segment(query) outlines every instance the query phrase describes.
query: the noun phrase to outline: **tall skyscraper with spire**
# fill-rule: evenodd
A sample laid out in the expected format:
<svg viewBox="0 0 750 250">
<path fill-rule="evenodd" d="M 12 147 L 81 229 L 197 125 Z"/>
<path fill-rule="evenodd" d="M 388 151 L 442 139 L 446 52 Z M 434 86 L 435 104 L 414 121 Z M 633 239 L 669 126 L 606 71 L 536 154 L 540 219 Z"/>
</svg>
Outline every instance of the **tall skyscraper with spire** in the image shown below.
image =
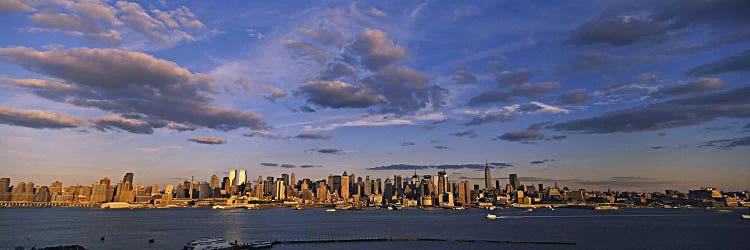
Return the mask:
<svg viewBox="0 0 750 250">
<path fill-rule="evenodd" d="M 489 189 L 491 186 L 491 173 L 489 165 L 486 159 L 484 174 L 485 174 L 485 189 Z"/>
</svg>

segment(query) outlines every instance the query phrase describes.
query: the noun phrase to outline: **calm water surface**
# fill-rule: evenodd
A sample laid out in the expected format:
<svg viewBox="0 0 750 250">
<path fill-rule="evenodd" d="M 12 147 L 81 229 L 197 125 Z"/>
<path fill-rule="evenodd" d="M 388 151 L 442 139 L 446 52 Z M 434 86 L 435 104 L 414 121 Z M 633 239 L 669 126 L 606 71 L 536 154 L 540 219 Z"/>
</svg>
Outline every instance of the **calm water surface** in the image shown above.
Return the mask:
<svg viewBox="0 0 750 250">
<path fill-rule="evenodd" d="M 214 210 L 201 208 L 113 210 L 83 208 L 0 208 L 0 249 L 17 247 L 46 246 L 64 244 L 80 244 L 92 249 L 179 249 L 189 240 L 221 236 L 229 240 L 242 241 L 305 238 L 342 237 L 408 237 L 489 240 L 523 240 L 576 242 L 576 246 L 554 245 L 517 245 L 489 243 L 427 242 L 370 242 L 292 245 L 276 245 L 272 249 L 426 249 L 485 249 L 489 248 L 516 249 L 642 249 L 646 248 L 689 249 L 750 249 L 750 220 L 742 220 L 739 216 L 749 210 L 733 210 L 724 214 L 713 210 L 691 209 L 625 209 L 617 211 L 601 211 L 570 209 L 558 209 L 554 211 L 539 209 L 529 212 L 511 208 L 493 213 L 510 217 L 493 220 L 486 220 L 487 210 L 475 209 L 460 211 L 442 209 L 430 211 L 407 209 L 399 211 L 377 210 L 326 212 L 322 209 L 297 211 L 289 209 L 275 209 L 255 211 L 245 210 Z M 32 239 L 25 239 L 25 235 L 32 235 Z M 156 243 L 147 243 L 153 237 Z"/>
</svg>

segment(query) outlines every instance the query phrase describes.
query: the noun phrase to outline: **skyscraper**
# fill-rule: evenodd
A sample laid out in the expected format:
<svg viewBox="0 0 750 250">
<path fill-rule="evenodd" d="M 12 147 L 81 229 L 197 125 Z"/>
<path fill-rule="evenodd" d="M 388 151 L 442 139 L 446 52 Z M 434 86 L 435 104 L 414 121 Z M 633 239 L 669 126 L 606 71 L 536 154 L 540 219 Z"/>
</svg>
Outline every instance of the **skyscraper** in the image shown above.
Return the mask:
<svg viewBox="0 0 750 250">
<path fill-rule="evenodd" d="M 0 181 L 0 193 L 4 193 L 9 191 L 10 183 L 10 178 L 1 178 Z"/>
<path fill-rule="evenodd" d="M 447 188 L 447 174 L 445 170 L 438 172 L 437 190 L 437 194 L 442 194 L 448 191 Z"/>
<path fill-rule="evenodd" d="M 123 179 L 123 183 L 125 183 L 128 188 L 132 190 L 134 181 L 134 174 L 132 173 L 126 173 Z"/>
<path fill-rule="evenodd" d="M 237 170 L 230 170 L 229 173 L 229 186 L 232 187 L 236 186 L 237 182 Z M 228 190 L 234 190 L 230 188 L 229 188 Z"/>
<path fill-rule="evenodd" d="M 246 170 L 244 169 L 240 170 L 238 170 L 237 176 L 238 180 L 237 182 L 237 186 L 241 186 L 245 185 L 245 184 L 247 180 Z"/>
<path fill-rule="evenodd" d="M 513 188 L 514 190 L 518 188 L 520 184 L 517 174 L 510 174 L 509 177 L 509 182 Z"/>
<path fill-rule="evenodd" d="M 487 189 L 491 188 L 491 172 L 488 164 L 486 160 L 486 164 L 484 172 L 485 176 L 485 189 Z"/>
<path fill-rule="evenodd" d="M 272 194 L 275 200 L 282 200 L 286 198 L 286 187 L 284 182 L 282 179 L 278 179 L 274 184 L 274 189 Z"/>
<path fill-rule="evenodd" d="M 218 176 L 214 174 L 210 178 L 210 182 L 209 184 L 211 188 L 215 188 L 219 187 L 220 183 Z"/>
<path fill-rule="evenodd" d="M 284 181 L 284 185 L 289 185 L 290 183 L 290 179 L 288 174 L 282 174 L 281 179 L 282 180 Z"/>
<path fill-rule="evenodd" d="M 348 176 L 345 170 L 342 176 L 341 191 L 341 196 L 344 200 L 348 199 L 350 194 L 349 193 L 350 184 L 349 181 L 349 174 Z"/>
<path fill-rule="evenodd" d="M 403 186 L 402 179 L 401 175 L 394 175 L 394 176 L 395 194 L 399 195 L 402 194 L 403 190 Z"/>
</svg>

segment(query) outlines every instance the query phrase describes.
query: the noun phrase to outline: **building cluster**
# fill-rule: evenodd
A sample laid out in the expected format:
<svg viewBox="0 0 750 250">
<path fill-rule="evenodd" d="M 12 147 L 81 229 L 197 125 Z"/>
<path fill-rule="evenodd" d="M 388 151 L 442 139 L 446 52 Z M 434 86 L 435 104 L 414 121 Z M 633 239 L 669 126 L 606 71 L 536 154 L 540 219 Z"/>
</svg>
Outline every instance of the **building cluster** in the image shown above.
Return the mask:
<svg viewBox="0 0 750 250">
<path fill-rule="evenodd" d="M 139 204 L 146 206 L 175 206 L 256 203 L 327 204 L 354 204 L 370 206 L 387 206 L 392 205 L 451 208 L 455 207 L 496 206 L 530 206 L 542 204 L 565 204 L 616 203 L 629 206 L 748 206 L 748 192 L 721 192 L 712 188 L 693 190 L 686 194 L 671 190 L 661 193 L 618 192 L 609 190 L 605 192 L 576 190 L 558 186 L 546 187 L 542 184 L 524 185 L 516 174 L 510 174 L 507 183 L 501 183 L 499 179 L 492 180 L 490 167 L 486 165 L 483 187 L 471 184 L 469 180 L 450 181 L 445 171 L 438 171 L 436 175 L 417 175 L 416 170 L 410 178 L 396 175 L 384 179 L 358 176 L 354 174 L 330 175 L 326 179 L 314 180 L 306 178 L 297 179 L 294 173 L 273 177 L 259 176 L 256 181 L 248 179 L 246 170 L 231 170 L 226 177 L 211 176 L 208 182 L 195 182 L 194 178 L 174 185 L 167 185 L 161 190 L 158 185 L 147 186 L 134 184 L 134 173 L 126 173 L 122 180 L 114 184 L 106 177 L 88 186 L 76 185 L 64 187 L 58 180 L 48 186 L 36 186 L 31 182 L 19 182 L 12 186 L 9 178 L 0 178 L 0 202 L 8 205 L 29 203 L 98 204 L 112 202 Z"/>
</svg>

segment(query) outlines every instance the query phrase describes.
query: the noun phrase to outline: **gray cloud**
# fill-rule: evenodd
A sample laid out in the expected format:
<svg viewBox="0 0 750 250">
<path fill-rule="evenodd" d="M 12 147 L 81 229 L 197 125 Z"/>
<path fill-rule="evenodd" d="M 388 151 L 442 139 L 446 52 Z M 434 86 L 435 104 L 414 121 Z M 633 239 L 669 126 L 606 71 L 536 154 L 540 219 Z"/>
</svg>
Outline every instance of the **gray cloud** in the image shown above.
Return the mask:
<svg viewBox="0 0 750 250">
<path fill-rule="evenodd" d="M 33 10 L 33 8 L 29 5 L 20 0 L 6 0 L 1 2 L 0 3 L 0 15 L 11 14 L 9 13 L 20 12 L 27 12 Z"/>
<path fill-rule="evenodd" d="M 651 131 L 699 124 L 723 117 L 732 118 L 743 118 L 750 117 L 750 97 L 750 84 L 741 87 L 724 91 L 679 98 L 667 101 L 629 109 L 618 110 L 606 113 L 598 117 L 568 121 L 552 125 L 553 130 L 586 133 L 606 133 Z"/>
<path fill-rule="evenodd" d="M 662 98 L 672 96 L 680 96 L 702 94 L 708 92 L 717 90 L 729 87 L 729 85 L 717 78 L 699 78 L 693 80 L 678 82 L 661 87 L 655 92 L 651 96 L 658 98 Z"/>
<path fill-rule="evenodd" d="M 369 107 L 384 102 L 376 93 L 360 87 L 355 87 L 347 83 L 339 81 L 311 81 L 300 87 L 297 93 L 305 96 L 308 98 L 308 102 L 322 107 L 335 108 L 360 108 Z"/>
<path fill-rule="evenodd" d="M 281 89 L 273 86 L 262 84 L 258 86 L 264 90 L 270 93 L 270 94 L 263 96 L 263 98 L 271 102 L 275 102 L 276 100 L 287 96 L 287 93 L 286 93 Z"/>
<path fill-rule="evenodd" d="M 153 120 L 166 121 L 221 130 L 230 130 L 242 127 L 262 129 L 267 127 L 259 114 L 222 108 L 210 104 L 212 98 L 204 93 L 214 92 L 214 81 L 207 75 L 198 73 L 194 74 L 172 62 L 160 59 L 142 53 L 119 49 L 101 49 L 75 48 L 64 50 L 38 51 L 32 48 L 20 47 L 0 48 L 0 60 L 16 64 L 32 72 L 64 80 L 66 84 L 74 85 L 79 88 L 72 90 L 38 91 L 32 92 L 43 98 L 58 102 L 64 102 L 83 107 L 92 107 L 123 114 L 135 112 L 146 115 Z"/>
<path fill-rule="evenodd" d="M 515 70 L 509 71 L 503 71 L 496 75 L 496 81 L 499 87 L 507 87 L 514 86 L 529 82 L 529 81 L 533 76 L 532 72 L 524 68 L 520 68 Z"/>
<path fill-rule="evenodd" d="M 567 136 L 565 135 L 557 135 L 550 137 L 554 140 L 562 140 L 567 138 Z"/>
<path fill-rule="evenodd" d="M 326 70 L 318 77 L 322 80 L 334 80 L 340 77 L 347 77 L 347 76 L 351 77 L 356 76 L 354 67 L 340 62 L 335 62 L 327 65 Z"/>
<path fill-rule="evenodd" d="M 408 56 L 406 50 L 402 47 L 397 45 L 387 37 L 386 33 L 382 31 L 373 29 L 365 29 L 354 41 L 354 42 L 345 48 L 345 56 L 360 63 L 371 71 L 378 71 L 395 63 L 397 60 L 405 58 Z"/>
<path fill-rule="evenodd" d="M 562 95 L 558 97 L 558 99 L 561 103 L 566 104 L 578 104 L 586 102 L 592 98 L 587 94 L 585 89 L 576 89 L 565 93 Z"/>
<path fill-rule="evenodd" d="M 540 97 L 546 93 L 560 88 L 561 86 L 559 82 L 553 82 L 531 83 L 526 82 L 512 87 L 508 90 L 493 89 L 482 93 L 470 99 L 469 105 L 478 105 L 492 103 L 504 103 L 512 101 L 517 97 L 537 98 Z"/>
<path fill-rule="evenodd" d="M 699 76 L 712 75 L 724 73 L 735 72 L 745 72 L 750 71 L 750 50 L 747 50 L 742 53 L 738 55 L 725 58 L 718 61 L 698 66 L 686 72 L 686 75 L 693 76 Z"/>
<path fill-rule="evenodd" d="M 478 135 L 477 134 L 474 129 L 470 129 L 465 131 L 455 133 L 451 133 L 451 135 L 461 137 L 465 136 L 470 138 L 474 138 Z"/>
<path fill-rule="evenodd" d="M 413 142 L 404 142 L 400 145 L 404 147 L 408 146 L 412 146 L 417 145 Z"/>
<path fill-rule="evenodd" d="M 198 138 L 194 138 L 188 139 L 188 141 L 197 142 L 195 143 L 204 144 L 214 145 L 223 144 L 227 144 L 228 142 L 229 141 L 220 138 L 210 137 L 196 137 Z"/>
<path fill-rule="evenodd" d="M 432 148 L 439 149 L 448 149 L 448 147 L 446 146 L 441 145 L 437 145 Z"/>
<path fill-rule="evenodd" d="M 279 164 L 273 163 L 261 163 L 262 166 L 270 166 L 272 167 L 279 166 Z"/>
<path fill-rule="evenodd" d="M 342 52 L 336 62 L 328 64 L 327 68 L 317 78 L 322 80 L 309 81 L 294 93 L 308 97 L 308 103 L 327 108 L 359 108 L 378 107 L 370 111 L 382 113 L 394 113 L 399 115 L 413 112 L 426 107 L 442 107 L 449 91 L 436 85 L 429 84 L 428 79 L 423 73 L 407 67 L 397 66 L 396 61 L 407 58 L 406 50 L 390 40 L 385 32 L 372 29 L 365 29 L 353 41 L 342 48 Z M 357 86 L 333 80 L 345 76 L 352 82 L 357 82 Z M 364 78 L 357 79 L 356 69 L 361 69 Z"/>
<path fill-rule="evenodd" d="M 320 149 L 316 150 L 316 152 L 326 154 L 339 154 L 344 153 L 344 151 L 343 149 L 331 148 L 323 148 L 325 149 Z"/>
<path fill-rule="evenodd" d="M 667 57 L 659 54 L 639 55 L 625 55 L 627 56 L 613 54 L 611 53 L 586 51 L 575 56 L 572 63 L 569 68 L 573 70 L 590 71 L 595 71 L 603 69 L 622 67 L 628 67 L 657 61 L 665 59 Z"/>
<path fill-rule="evenodd" d="M 391 165 L 374 167 L 367 168 L 367 170 L 409 170 L 440 169 L 484 169 L 486 164 L 456 164 L 434 165 L 422 165 L 400 164 Z M 495 169 L 500 169 L 515 166 L 511 163 L 488 163 L 489 167 Z"/>
<path fill-rule="evenodd" d="M 462 85 L 466 85 L 473 84 L 477 83 L 477 79 L 476 75 L 464 68 L 460 68 L 456 70 L 451 78 L 458 84 Z"/>
<path fill-rule="evenodd" d="M 324 167 L 321 165 L 301 165 L 298 167 L 303 168 L 313 168 Z"/>
<path fill-rule="evenodd" d="M 319 30 L 302 28 L 303 29 L 299 29 L 300 33 L 304 34 L 312 38 L 321 43 L 329 45 L 334 44 L 342 44 L 347 40 L 339 32 L 323 30 Z"/>
<path fill-rule="evenodd" d="M 545 159 L 541 160 L 538 160 L 530 161 L 530 164 L 535 165 L 542 164 L 555 161 L 555 159 Z"/>
<path fill-rule="evenodd" d="M 153 134 L 154 130 L 151 124 L 141 120 L 128 118 L 117 114 L 112 114 L 114 115 L 109 115 L 93 120 L 94 127 L 101 131 L 105 131 L 113 129 L 118 129 L 137 134 Z"/>
<path fill-rule="evenodd" d="M 334 136 L 322 134 L 304 133 L 303 133 L 295 136 L 294 138 L 300 139 L 304 139 L 323 140 L 327 140 L 332 138 Z"/>
<path fill-rule="evenodd" d="M 244 134 L 244 136 L 249 137 L 256 137 L 275 140 L 281 139 L 284 139 L 284 137 L 278 134 L 269 133 L 260 131 L 251 131 L 246 134 Z"/>
<path fill-rule="evenodd" d="M 600 16 L 582 24 L 571 32 L 570 42 L 579 46 L 597 44 L 608 44 L 614 46 L 621 46 L 645 42 L 656 42 L 668 39 L 676 31 L 696 25 L 710 26 L 714 31 L 721 31 L 728 27 L 740 27 L 747 26 L 750 20 L 747 16 L 746 10 L 750 7 L 746 1 L 728 0 L 711 1 L 689 0 L 674 0 L 655 3 L 631 2 L 618 4 L 608 9 Z"/>
<path fill-rule="evenodd" d="M 449 91 L 436 85 L 430 85 L 425 74 L 407 67 L 397 67 L 393 66 L 382 69 L 373 75 L 365 78 L 361 80 L 368 88 L 374 90 L 384 98 L 385 102 L 381 105 L 380 112 L 387 113 L 396 113 L 401 114 L 416 111 L 422 108 L 430 106 L 437 108 L 442 106 Z"/>
<path fill-rule="evenodd" d="M 493 139 L 494 140 L 502 140 L 514 142 L 520 142 L 530 144 L 534 141 L 542 140 L 545 138 L 544 133 L 540 130 L 551 122 L 544 122 L 542 123 L 538 123 L 530 125 L 527 129 L 507 132 Z"/>
<path fill-rule="evenodd" d="M 102 41 L 111 45 L 119 45 L 121 41 L 120 32 L 113 29 L 108 29 L 103 26 L 94 20 L 84 18 L 77 15 L 49 10 L 45 10 L 29 16 L 29 19 L 35 24 L 44 28 L 37 28 L 46 31 L 63 32 L 71 34 L 79 34 L 84 37 L 84 39 L 92 41 Z"/>
<path fill-rule="evenodd" d="M 298 166 L 291 164 L 281 164 L 280 167 L 283 168 L 295 168 Z"/>
<path fill-rule="evenodd" d="M 735 147 L 737 147 L 750 146 L 750 136 L 745 136 L 747 137 L 740 137 L 728 139 L 714 140 L 705 142 L 698 145 L 700 147 L 714 147 L 722 149 L 731 149 Z"/>
<path fill-rule="evenodd" d="M 78 118 L 66 115 L 50 112 L 38 110 L 26 110 L 16 109 L 8 106 L 0 105 L 0 124 L 4 124 L 18 126 L 41 129 L 46 128 L 54 129 L 79 127 L 83 121 Z"/>
<path fill-rule="evenodd" d="M 648 39 L 655 41 L 663 41 L 668 25 L 658 20 L 634 16 L 618 16 L 616 17 L 600 17 L 586 22 L 570 32 L 570 38 L 569 42 L 578 46 L 597 44 L 607 44 L 615 46 L 622 46 L 631 44 Z"/>
<path fill-rule="evenodd" d="M 22 79 L 12 78 L 0 75 L 0 82 L 2 82 L 17 86 L 29 88 L 42 90 L 49 89 L 53 90 L 64 91 L 76 90 L 79 88 L 76 86 L 56 81 L 43 79 Z"/>
<path fill-rule="evenodd" d="M 180 132 L 188 131 L 192 131 L 196 129 L 195 128 L 183 124 L 173 123 L 168 123 L 167 128 L 173 130 Z"/>
<path fill-rule="evenodd" d="M 502 135 L 497 137 L 497 139 L 515 142 L 528 142 L 536 140 L 540 140 L 544 139 L 544 134 L 542 131 L 534 130 L 519 130 L 507 132 Z"/>
<path fill-rule="evenodd" d="M 474 118 L 468 122 L 463 124 L 465 126 L 473 126 L 482 125 L 487 123 L 498 122 L 509 122 L 514 120 L 515 119 L 511 116 L 503 114 L 498 114 L 500 115 L 486 115 L 478 116 Z"/>
<path fill-rule="evenodd" d="M 310 58 L 320 63 L 325 62 L 328 58 L 328 53 L 325 51 L 309 43 L 293 40 L 285 40 L 283 43 L 285 47 L 286 47 L 294 51 L 297 55 Z"/>
</svg>

